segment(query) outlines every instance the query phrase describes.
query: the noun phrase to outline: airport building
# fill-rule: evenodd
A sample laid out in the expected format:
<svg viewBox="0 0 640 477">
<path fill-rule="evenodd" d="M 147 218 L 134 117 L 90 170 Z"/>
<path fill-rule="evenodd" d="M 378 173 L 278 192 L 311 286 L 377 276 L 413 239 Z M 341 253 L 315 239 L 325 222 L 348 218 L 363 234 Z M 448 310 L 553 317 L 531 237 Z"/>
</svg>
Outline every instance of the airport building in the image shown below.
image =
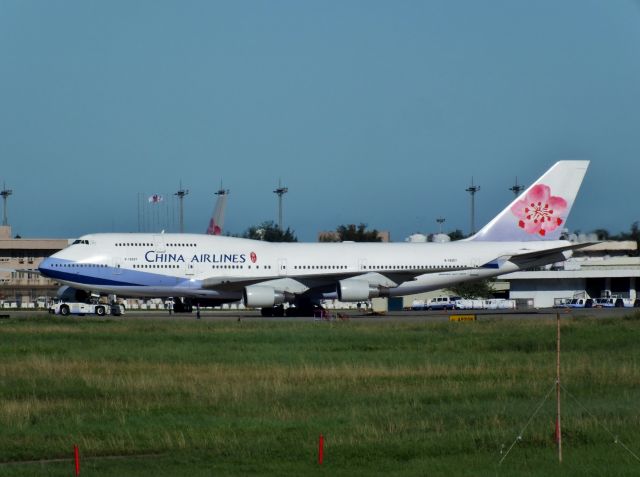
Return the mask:
<svg viewBox="0 0 640 477">
<path fill-rule="evenodd" d="M 69 242 L 67 239 L 26 239 L 12 236 L 11 226 L 6 226 L 0 226 L 0 306 L 7 307 L 32 307 L 38 302 L 43 302 L 54 297 L 59 286 L 56 282 L 41 276 L 37 271 L 39 265 L 42 260 L 67 246 Z"/>
</svg>

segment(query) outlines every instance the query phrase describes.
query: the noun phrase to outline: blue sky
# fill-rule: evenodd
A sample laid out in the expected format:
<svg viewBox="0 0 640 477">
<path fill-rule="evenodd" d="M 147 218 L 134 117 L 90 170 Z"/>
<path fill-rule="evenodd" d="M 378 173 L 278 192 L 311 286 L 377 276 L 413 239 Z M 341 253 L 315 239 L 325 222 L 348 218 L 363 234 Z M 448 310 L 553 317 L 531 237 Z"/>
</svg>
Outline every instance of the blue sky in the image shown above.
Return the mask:
<svg viewBox="0 0 640 477">
<path fill-rule="evenodd" d="M 559 159 L 590 159 L 591 167 L 567 225 L 585 231 L 603 227 L 619 233 L 639 218 L 636 192 L 640 175 L 640 3 L 631 1 L 357 1 L 59 1 L 6 0 L 0 3 L 0 177 L 14 192 L 9 204 L 9 218 L 15 232 L 27 237 L 74 237 L 88 232 L 138 231 L 138 195 L 177 192 L 180 182 L 191 191 L 185 202 L 185 231 L 204 232 L 221 179 L 230 192 L 225 229 L 238 234 L 254 223 L 277 218 L 276 186 L 280 177 L 289 188 L 284 207 L 285 222 L 304 240 L 315 240 L 317 231 L 355 222 L 390 231 L 395 241 L 414 233 L 437 231 L 436 217 L 446 217 L 445 229 L 469 229 L 469 197 L 465 190 L 472 177 L 482 188 L 476 197 L 476 223 L 482 225 L 509 203 L 514 179 L 528 185 Z"/>
</svg>

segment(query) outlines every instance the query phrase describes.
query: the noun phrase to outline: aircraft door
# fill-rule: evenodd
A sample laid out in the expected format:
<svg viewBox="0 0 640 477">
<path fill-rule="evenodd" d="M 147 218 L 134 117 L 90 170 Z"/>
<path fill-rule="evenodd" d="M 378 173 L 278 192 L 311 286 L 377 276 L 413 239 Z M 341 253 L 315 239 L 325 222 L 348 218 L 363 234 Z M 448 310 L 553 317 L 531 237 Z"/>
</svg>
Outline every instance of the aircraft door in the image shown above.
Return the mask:
<svg viewBox="0 0 640 477">
<path fill-rule="evenodd" d="M 163 235 L 153 235 L 154 247 L 154 251 L 157 253 L 163 253 L 166 251 L 165 238 Z"/>
<path fill-rule="evenodd" d="M 477 260 L 475 259 L 473 259 L 471 263 L 471 265 L 472 269 L 470 270 L 469 275 L 475 277 L 479 276 L 479 272 L 477 269 L 479 268 L 479 264 Z"/>
<path fill-rule="evenodd" d="M 361 271 L 365 271 L 367 266 L 367 260 L 365 259 L 359 259 L 359 263 L 358 270 Z"/>
<path fill-rule="evenodd" d="M 278 259 L 278 275 L 281 276 L 286 276 L 288 272 L 287 271 L 287 260 L 285 259 Z"/>
<path fill-rule="evenodd" d="M 184 266 L 184 269 L 185 275 L 189 276 L 193 276 L 195 272 L 194 265 L 193 263 L 187 262 L 186 262 Z"/>
<path fill-rule="evenodd" d="M 121 265 L 122 267 L 122 261 L 121 257 L 113 257 L 113 274 L 118 275 L 122 274 L 122 270 Z"/>
</svg>

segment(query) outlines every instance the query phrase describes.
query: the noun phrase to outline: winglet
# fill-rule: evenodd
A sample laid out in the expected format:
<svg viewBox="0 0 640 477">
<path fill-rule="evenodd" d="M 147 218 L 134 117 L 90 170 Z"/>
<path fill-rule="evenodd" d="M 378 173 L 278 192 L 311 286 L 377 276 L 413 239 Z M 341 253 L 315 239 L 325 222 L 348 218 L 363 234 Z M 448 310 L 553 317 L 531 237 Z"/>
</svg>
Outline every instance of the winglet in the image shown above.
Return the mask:
<svg viewBox="0 0 640 477">
<path fill-rule="evenodd" d="M 476 234 L 466 240 L 485 241 L 525 241 L 558 240 L 576 197 L 590 161 L 560 161 L 555 164 L 541 177 Z"/>
</svg>

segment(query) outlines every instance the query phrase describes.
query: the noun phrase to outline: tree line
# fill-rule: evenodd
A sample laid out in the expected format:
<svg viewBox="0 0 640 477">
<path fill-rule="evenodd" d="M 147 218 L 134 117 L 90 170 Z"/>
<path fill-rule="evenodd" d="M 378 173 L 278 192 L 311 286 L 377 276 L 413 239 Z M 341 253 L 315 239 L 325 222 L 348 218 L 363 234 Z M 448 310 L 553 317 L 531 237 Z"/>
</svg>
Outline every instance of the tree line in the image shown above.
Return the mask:
<svg viewBox="0 0 640 477">
<path fill-rule="evenodd" d="M 366 223 L 358 224 L 345 224 L 337 226 L 335 230 L 323 233 L 319 238 L 319 242 L 341 242 L 345 241 L 362 242 L 382 242 L 380 232 L 376 229 L 369 229 Z M 260 224 L 249 227 L 240 237 L 271 242 L 297 242 L 298 238 L 293 230 L 288 227 L 284 230 L 280 229 L 274 221 L 265 221 Z M 603 228 L 599 228 L 592 231 L 597 237 L 599 241 L 635 241 L 640 245 L 640 223 L 636 221 L 631 224 L 629 231 L 614 234 Z M 446 234 L 453 241 L 468 237 L 461 230 L 457 229 Z M 581 231 L 576 231 L 577 235 Z"/>
<path fill-rule="evenodd" d="M 341 242 L 345 241 L 364 242 L 380 242 L 381 238 L 378 229 L 367 229 L 367 224 L 361 223 L 358 225 L 353 224 L 339 225 L 335 230 L 321 235 L 318 241 L 325 242 Z M 240 237 L 271 242 L 298 242 L 295 232 L 289 228 L 285 230 L 280 229 L 273 221 L 266 221 L 261 224 L 249 227 Z"/>
</svg>

